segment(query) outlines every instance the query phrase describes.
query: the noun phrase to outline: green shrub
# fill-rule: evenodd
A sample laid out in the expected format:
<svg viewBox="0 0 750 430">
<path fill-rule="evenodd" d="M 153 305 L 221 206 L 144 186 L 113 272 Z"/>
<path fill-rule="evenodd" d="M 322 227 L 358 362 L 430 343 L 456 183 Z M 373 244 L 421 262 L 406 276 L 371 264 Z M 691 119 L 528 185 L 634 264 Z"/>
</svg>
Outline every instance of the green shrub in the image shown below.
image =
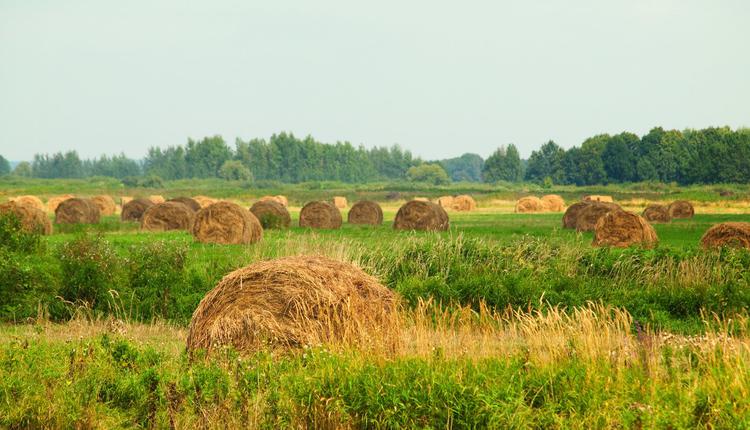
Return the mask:
<svg viewBox="0 0 750 430">
<path fill-rule="evenodd" d="M 54 260 L 45 255 L 15 253 L 0 249 L 0 320 L 11 321 L 18 321 L 44 315 L 52 305 L 59 303 L 55 298 L 59 285 L 58 281 L 59 277 L 58 268 Z"/>
<path fill-rule="evenodd" d="M 113 304 L 111 291 L 117 291 L 119 283 L 120 260 L 108 242 L 100 236 L 82 235 L 64 244 L 61 248 L 59 254 L 62 276 L 60 294 L 66 301 L 92 309 L 103 310 L 111 310 Z"/>
<path fill-rule="evenodd" d="M 30 253 L 42 250 L 44 243 L 39 233 L 30 233 L 23 230 L 21 221 L 15 213 L 2 213 L 0 216 L 0 248 L 12 252 Z"/>
</svg>

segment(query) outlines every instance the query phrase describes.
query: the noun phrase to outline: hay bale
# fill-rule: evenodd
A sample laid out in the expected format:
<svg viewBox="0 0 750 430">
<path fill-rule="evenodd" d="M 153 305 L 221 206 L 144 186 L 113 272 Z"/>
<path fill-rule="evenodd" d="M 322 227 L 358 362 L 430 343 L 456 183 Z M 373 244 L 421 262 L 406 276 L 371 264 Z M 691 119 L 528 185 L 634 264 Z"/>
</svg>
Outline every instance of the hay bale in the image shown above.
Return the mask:
<svg viewBox="0 0 750 430">
<path fill-rule="evenodd" d="M 668 208 L 669 214 L 671 218 L 676 218 L 681 219 L 692 218 L 694 215 L 694 207 L 690 202 L 682 200 L 678 200 L 671 203 Z"/>
<path fill-rule="evenodd" d="M 289 228 L 291 224 L 291 217 L 286 207 L 277 201 L 275 200 L 260 200 L 252 205 L 250 211 L 257 218 L 264 229 L 282 229 Z"/>
<path fill-rule="evenodd" d="M 332 343 L 362 347 L 383 342 L 393 350 L 399 340 L 400 321 L 398 311 L 399 297 L 371 276 L 352 264 L 315 256 L 293 256 L 255 263 L 227 274 L 200 302 L 192 317 L 187 338 L 187 349 L 190 353 L 201 348 L 209 352 L 222 346 L 230 346 L 239 351 L 248 353 L 266 349 L 288 349 Z"/>
<path fill-rule="evenodd" d="M 516 202 L 515 209 L 515 213 L 523 213 L 540 212 L 544 211 L 544 204 L 542 200 L 534 196 L 527 196 L 523 197 Z"/>
<path fill-rule="evenodd" d="M 11 201 L 0 204 L 0 214 L 5 215 L 12 214 L 17 217 L 21 225 L 22 230 L 29 233 L 36 233 L 46 235 L 52 234 L 52 224 L 50 220 L 43 211 L 31 206 L 20 204 Z"/>
<path fill-rule="evenodd" d="M 143 215 L 147 209 L 154 205 L 149 199 L 138 198 L 130 201 L 124 204 L 121 211 L 121 221 L 139 221 L 142 219 Z"/>
<path fill-rule="evenodd" d="M 335 207 L 339 209 L 343 209 L 348 207 L 348 202 L 346 198 L 347 197 L 338 196 L 334 196 L 331 201 L 331 202 Z"/>
<path fill-rule="evenodd" d="M 348 223 L 353 224 L 381 225 L 383 222 L 383 211 L 379 204 L 373 201 L 363 200 L 354 204 L 348 213 Z"/>
<path fill-rule="evenodd" d="M 114 200 L 111 196 L 107 195 L 98 195 L 90 199 L 95 204 L 96 204 L 99 209 L 102 216 L 107 216 L 115 214 L 117 208 L 116 204 Z"/>
<path fill-rule="evenodd" d="M 750 223 L 746 222 L 725 222 L 713 226 L 701 237 L 701 244 L 703 248 L 733 247 L 750 249 Z"/>
<path fill-rule="evenodd" d="M 62 224 L 72 224 L 83 223 L 90 224 L 99 222 L 101 214 L 98 206 L 92 201 L 88 199 L 76 198 L 72 198 L 66 200 L 59 204 L 55 212 L 55 223 Z"/>
<path fill-rule="evenodd" d="M 24 195 L 11 198 L 9 200 L 21 205 L 35 208 L 44 211 L 45 207 L 44 203 L 37 197 L 32 195 Z"/>
<path fill-rule="evenodd" d="M 449 218 L 445 210 L 437 204 L 427 201 L 411 200 L 400 207 L 396 215 L 393 225 L 394 229 L 407 230 L 442 231 L 448 230 L 449 226 Z"/>
<path fill-rule="evenodd" d="M 120 206 L 121 208 L 125 206 L 126 204 L 134 199 L 132 196 L 121 196 L 120 199 Z"/>
<path fill-rule="evenodd" d="M 221 201 L 199 210 L 195 215 L 192 229 L 192 233 L 196 240 L 203 243 L 234 244 L 246 244 L 261 241 L 263 234 L 263 229 L 258 219 L 249 211 L 232 202 Z"/>
<path fill-rule="evenodd" d="M 588 195 L 583 198 L 583 201 L 594 202 L 613 203 L 613 199 L 611 196 L 603 195 Z"/>
<path fill-rule="evenodd" d="M 75 196 L 71 194 L 64 194 L 66 195 L 56 196 L 49 198 L 46 204 L 46 210 L 51 213 L 54 213 L 59 205 L 61 203 L 66 200 Z"/>
<path fill-rule="evenodd" d="M 163 203 L 166 201 L 164 197 L 160 195 L 152 195 L 148 197 L 149 200 L 156 205 L 162 203 Z"/>
<path fill-rule="evenodd" d="M 148 207 L 143 214 L 141 221 L 141 229 L 147 231 L 191 230 L 194 222 L 195 213 L 182 203 L 174 202 L 165 202 Z"/>
<path fill-rule="evenodd" d="M 655 246 L 658 242 L 658 238 L 654 229 L 644 218 L 639 215 L 621 210 L 615 210 L 607 213 L 599 219 L 595 227 L 594 234 L 593 246 L 628 247 L 634 245 L 639 245 L 649 248 Z"/>
<path fill-rule="evenodd" d="M 218 202 L 218 200 L 210 197 L 200 195 L 198 196 L 194 196 L 193 199 L 194 200 L 199 203 L 202 209 L 203 208 L 207 207 L 214 203 Z"/>
<path fill-rule="evenodd" d="M 620 210 L 622 209 L 614 203 L 598 202 L 595 201 L 588 204 L 582 209 L 577 214 L 575 227 L 577 231 L 594 231 L 597 223 L 600 218 L 610 212 Z"/>
<path fill-rule="evenodd" d="M 545 211 L 556 212 L 561 212 L 565 210 L 565 202 L 563 198 L 559 195 L 549 194 L 551 195 L 546 195 L 541 198 Z"/>
<path fill-rule="evenodd" d="M 285 207 L 288 207 L 288 200 L 286 196 L 282 195 L 277 195 L 275 196 L 277 200 L 277 201 Z"/>
<path fill-rule="evenodd" d="M 286 197 L 281 195 L 277 195 L 273 196 L 271 195 L 267 195 L 260 198 L 259 201 L 271 201 L 276 202 L 280 204 L 285 207 L 287 207 L 288 203 L 288 201 Z"/>
<path fill-rule="evenodd" d="M 302 209 L 300 213 L 299 226 L 304 227 L 324 229 L 337 229 L 341 227 L 342 223 L 342 217 L 340 211 L 331 203 L 323 201 L 314 201 L 306 204 Z"/>
<path fill-rule="evenodd" d="M 438 198 L 437 198 L 435 202 L 439 205 L 445 209 L 452 209 L 454 200 L 454 196 L 442 196 Z"/>
<path fill-rule="evenodd" d="M 415 201 L 428 202 L 429 202 L 429 199 L 425 197 L 415 197 L 411 200 Z"/>
<path fill-rule="evenodd" d="M 476 202 L 471 196 L 467 195 L 461 195 L 454 197 L 452 208 L 457 211 L 472 211 L 476 209 Z"/>
<path fill-rule="evenodd" d="M 648 222 L 653 223 L 667 223 L 671 221 L 671 216 L 670 218 L 668 207 L 663 205 L 653 204 L 649 204 L 644 210 L 642 215 Z"/>
<path fill-rule="evenodd" d="M 573 204 L 567 208 L 562 219 L 563 224 L 563 228 L 567 228 L 572 229 L 576 228 L 577 219 L 581 211 L 592 203 L 590 202 L 583 201 L 581 202 L 577 202 Z"/>
<path fill-rule="evenodd" d="M 189 197 L 178 197 L 167 200 L 168 201 L 182 203 L 194 212 L 198 212 L 203 207 L 197 201 Z"/>
</svg>

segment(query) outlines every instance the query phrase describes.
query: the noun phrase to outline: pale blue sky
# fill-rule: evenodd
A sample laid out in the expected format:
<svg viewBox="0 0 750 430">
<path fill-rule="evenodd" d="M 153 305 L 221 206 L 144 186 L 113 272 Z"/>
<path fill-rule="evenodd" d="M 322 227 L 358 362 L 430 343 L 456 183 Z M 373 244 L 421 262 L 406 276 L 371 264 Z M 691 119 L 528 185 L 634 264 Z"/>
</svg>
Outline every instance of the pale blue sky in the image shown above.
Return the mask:
<svg viewBox="0 0 750 430">
<path fill-rule="evenodd" d="M 282 129 L 328 142 L 347 140 L 370 147 L 398 143 L 423 158 L 434 159 L 475 152 L 487 157 L 498 145 L 514 142 L 525 157 L 549 138 L 568 148 L 597 133 L 628 131 L 643 133 L 656 124 L 671 128 L 750 125 L 750 0 L 732 0 L 402 1 L 208 1 L 0 0 L 0 154 L 12 160 L 30 159 L 34 153 L 74 149 L 85 157 L 122 152 L 140 159 L 149 147 L 182 144 L 190 137 L 221 134 L 233 145 L 234 138 L 266 137 Z"/>
</svg>

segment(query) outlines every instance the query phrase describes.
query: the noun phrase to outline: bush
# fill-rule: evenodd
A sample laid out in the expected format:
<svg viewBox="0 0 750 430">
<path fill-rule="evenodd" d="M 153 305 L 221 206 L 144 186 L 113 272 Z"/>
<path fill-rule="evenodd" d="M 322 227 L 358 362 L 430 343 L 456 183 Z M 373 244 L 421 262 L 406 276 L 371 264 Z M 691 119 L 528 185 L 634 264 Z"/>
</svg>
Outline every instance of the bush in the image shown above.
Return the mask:
<svg viewBox="0 0 750 430">
<path fill-rule="evenodd" d="M 0 248 L 13 252 L 31 253 L 42 249 L 44 243 L 41 239 L 40 233 L 30 233 L 23 230 L 21 221 L 15 213 L 4 213 L 0 215 Z"/>
<path fill-rule="evenodd" d="M 238 160 L 226 160 L 223 164 L 219 170 L 219 176 L 225 180 L 252 181 L 253 177 L 251 171 Z"/>
<path fill-rule="evenodd" d="M 59 303 L 56 298 L 58 288 L 59 270 L 54 261 L 47 257 L 34 254 L 26 255 L 19 253 L 8 252 L 4 249 L 0 249 L 0 319 L 7 321 L 19 321 L 39 316 L 53 304 Z"/>
<path fill-rule="evenodd" d="M 410 167 L 406 174 L 408 179 L 413 182 L 420 182 L 429 183 L 435 185 L 444 185 L 450 183 L 450 179 L 444 169 L 439 164 L 422 164 L 422 165 Z"/>
<path fill-rule="evenodd" d="M 106 305 L 114 304 L 109 290 L 117 290 L 120 260 L 111 247 L 109 243 L 100 236 L 83 235 L 63 245 L 59 253 L 62 275 L 62 285 L 60 293 L 64 300 L 72 303 L 82 305 L 90 309 L 105 310 L 112 309 Z"/>
<path fill-rule="evenodd" d="M 128 187 L 158 188 L 163 188 L 164 184 L 162 178 L 158 176 L 154 175 L 148 175 L 150 176 L 142 177 L 130 176 L 124 177 L 121 181 L 122 184 Z"/>
</svg>

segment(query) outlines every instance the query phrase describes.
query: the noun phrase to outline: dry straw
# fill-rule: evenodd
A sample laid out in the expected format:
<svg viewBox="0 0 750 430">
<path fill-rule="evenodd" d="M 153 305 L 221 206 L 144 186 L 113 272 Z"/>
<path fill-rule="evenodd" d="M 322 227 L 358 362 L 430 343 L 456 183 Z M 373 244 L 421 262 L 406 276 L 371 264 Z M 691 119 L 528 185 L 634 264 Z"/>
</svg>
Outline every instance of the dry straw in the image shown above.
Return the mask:
<svg viewBox="0 0 750 430">
<path fill-rule="evenodd" d="M 76 198 L 72 198 L 66 200 L 59 204 L 55 212 L 55 223 L 62 224 L 70 224 L 85 223 L 90 224 L 99 222 L 101 214 L 98 206 L 92 201 L 88 199 Z"/>
<path fill-rule="evenodd" d="M 347 197 L 338 196 L 334 196 L 336 197 L 333 197 L 331 202 L 335 207 L 339 209 L 343 209 L 348 207 L 348 202 L 346 198 Z"/>
<path fill-rule="evenodd" d="M 99 209 L 102 216 L 114 215 L 116 211 L 117 206 L 114 200 L 111 196 L 107 195 L 98 195 L 90 199 Z"/>
<path fill-rule="evenodd" d="M 694 215 L 694 207 L 690 202 L 682 200 L 678 200 L 671 203 L 668 209 L 670 217 L 679 219 L 692 218 Z"/>
<path fill-rule="evenodd" d="M 252 205 L 249 212 L 252 212 L 259 221 L 264 229 L 282 229 L 289 228 L 291 224 L 291 217 L 286 207 L 277 201 L 275 200 L 260 200 Z"/>
<path fill-rule="evenodd" d="M 588 196 L 584 196 L 583 201 L 595 202 L 612 203 L 613 203 L 613 199 L 612 196 L 604 195 L 586 195 Z"/>
<path fill-rule="evenodd" d="M 219 200 L 217 200 L 213 198 L 201 195 L 197 196 L 194 196 L 193 199 L 194 200 L 199 203 L 200 207 L 203 208 L 210 206 L 212 204 L 217 202 Z"/>
<path fill-rule="evenodd" d="M 551 195 L 546 195 L 541 198 L 543 204 L 546 211 L 555 212 L 561 212 L 565 210 L 565 201 L 561 196 L 553 194 L 549 194 Z"/>
<path fill-rule="evenodd" d="M 166 201 L 164 197 L 160 195 L 152 195 L 147 198 L 153 203 L 156 204 L 164 203 Z"/>
<path fill-rule="evenodd" d="M 10 201 L 0 205 L 0 214 L 13 214 L 17 217 L 21 224 L 21 228 L 25 231 L 31 233 L 36 233 L 48 235 L 52 233 L 52 223 L 45 213 L 41 210 L 34 207 L 23 205 Z"/>
<path fill-rule="evenodd" d="M 59 205 L 61 203 L 66 200 L 75 196 L 71 194 L 66 194 L 64 195 L 51 197 L 47 202 L 46 206 L 47 212 L 54 213 Z"/>
<path fill-rule="evenodd" d="M 575 229 L 576 227 L 578 217 L 581 212 L 587 207 L 592 204 L 591 202 L 583 201 L 572 204 L 568 207 L 563 216 L 562 223 L 563 221 L 563 228 Z"/>
<path fill-rule="evenodd" d="M 436 203 L 445 209 L 452 209 L 454 200 L 454 196 L 440 196 L 436 201 Z"/>
<path fill-rule="evenodd" d="M 619 206 L 613 203 L 599 202 L 592 202 L 579 211 L 576 218 L 576 230 L 579 231 L 595 231 L 594 230 L 599 219 L 610 212 L 621 210 Z"/>
<path fill-rule="evenodd" d="M 437 204 L 427 201 L 412 200 L 400 207 L 396 215 L 393 226 L 395 229 L 406 230 L 444 231 L 449 229 L 449 218 L 445 210 Z"/>
<path fill-rule="evenodd" d="M 542 200 L 534 196 L 527 196 L 523 197 L 516 202 L 515 208 L 515 212 L 518 213 L 541 212 L 545 210 L 544 204 Z"/>
<path fill-rule="evenodd" d="M 647 248 L 655 246 L 658 242 L 658 238 L 654 229 L 644 218 L 639 215 L 621 210 L 615 210 L 607 213 L 598 220 L 595 227 L 593 245 L 597 246 L 628 247 L 634 245 L 640 245 Z"/>
<path fill-rule="evenodd" d="M 147 209 L 154 205 L 150 200 L 146 199 L 138 198 L 127 202 L 123 205 L 121 213 L 121 221 L 139 221 L 142 219 L 143 215 Z"/>
<path fill-rule="evenodd" d="M 280 204 L 285 207 L 289 206 L 288 205 L 288 200 L 285 196 L 281 195 L 277 195 L 273 196 L 271 195 L 267 195 L 260 198 L 259 201 L 271 201 L 276 202 Z"/>
<path fill-rule="evenodd" d="M 141 220 L 141 229 L 147 231 L 191 230 L 193 223 L 195 214 L 187 207 L 184 204 L 176 202 L 163 202 L 165 203 L 156 204 L 148 208 L 144 213 Z"/>
<path fill-rule="evenodd" d="M 472 211 L 476 209 L 477 205 L 475 200 L 471 196 L 467 195 L 460 195 L 453 198 L 452 210 L 461 211 Z"/>
<path fill-rule="evenodd" d="M 37 197 L 32 195 L 23 195 L 8 199 L 20 205 L 32 207 L 43 211 L 45 210 L 45 206 L 43 202 Z"/>
<path fill-rule="evenodd" d="M 305 205 L 300 212 L 299 226 L 304 227 L 324 229 L 337 229 L 341 227 L 342 223 L 342 217 L 339 209 L 329 202 L 321 201 L 313 201 Z"/>
<path fill-rule="evenodd" d="M 205 243 L 232 244 L 246 244 L 261 241 L 263 234 L 263 230 L 257 218 L 249 211 L 234 203 L 228 202 L 218 202 L 200 210 L 195 215 L 192 231 L 193 236 L 200 242 Z"/>
<path fill-rule="evenodd" d="M 734 247 L 750 249 L 750 223 L 746 222 L 727 222 L 712 226 L 701 238 L 701 244 L 703 248 Z"/>
<path fill-rule="evenodd" d="M 198 212 L 202 208 L 201 204 L 192 198 L 186 197 L 180 196 L 182 197 L 178 197 L 170 199 L 167 201 L 181 203 L 188 207 L 188 208 L 194 212 Z"/>
<path fill-rule="evenodd" d="M 671 221 L 671 219 L 668 208 L 667 206 L 656 204 L 649 204 L 644 210 L 642 215 L 644 219 L 651 223 L 667 223 Z"/>
<path fill-rule="evenodd" d="M 353 224 L 380 225 L 383 223 L 383 211 L 379 204 L 373 201 L 363 200 L 354 204 L 348 213 L 348 223 Z"/>
</svg>

